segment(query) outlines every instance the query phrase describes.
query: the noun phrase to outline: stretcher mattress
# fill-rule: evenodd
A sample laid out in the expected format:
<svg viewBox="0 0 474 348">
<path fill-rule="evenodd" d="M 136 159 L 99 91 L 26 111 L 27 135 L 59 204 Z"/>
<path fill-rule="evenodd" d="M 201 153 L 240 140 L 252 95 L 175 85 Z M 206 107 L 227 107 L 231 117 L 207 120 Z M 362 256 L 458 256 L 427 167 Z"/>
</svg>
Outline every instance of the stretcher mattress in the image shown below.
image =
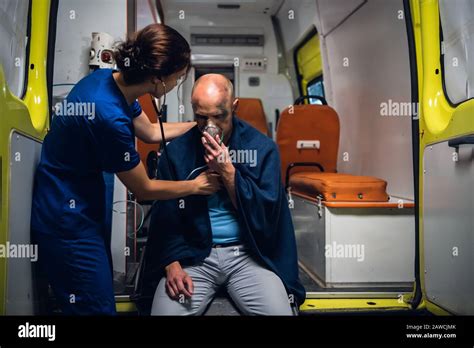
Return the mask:
<svg viewBox="0 0 474 348">
<path fill-rule="evenodd" d="M 389 196 L 386 192 L 387 182 L 379 178 L 367 176 L 357 176 L 348 174 L 334 173 L 306 172 L 300 172 L 291 175 L 290 180 L 291 191 L 311 197 L 316 197 L 321 195 L 325 201 L 348 201 L 385 202 L 389 200 Z"/>
</svg>

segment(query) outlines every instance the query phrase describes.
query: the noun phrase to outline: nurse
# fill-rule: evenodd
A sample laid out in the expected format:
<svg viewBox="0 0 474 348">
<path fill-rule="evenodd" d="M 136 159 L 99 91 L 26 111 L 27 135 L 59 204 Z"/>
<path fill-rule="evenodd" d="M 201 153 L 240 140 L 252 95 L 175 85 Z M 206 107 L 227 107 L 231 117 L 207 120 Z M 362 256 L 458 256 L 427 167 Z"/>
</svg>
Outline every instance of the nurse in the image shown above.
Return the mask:
<svg viewBox="0 0 474 348">
<path fill-rule="evenodd" d="M 115 305 L 110 247 L 104 222 L 106 217 L 105 190 L 103 171 L 115 173 L 124 185 L 141 200 L 165 200 L 191 195 L 209 195 L 217 191 L 219 184 L 215 176 L 205 173 L 190 181 L 172 181 L 150 180 L 135 148 L 135 136 L 147 143 L 158 143 L 162 140 L 158 124 L 152 124 L 137 102 L 138 97 L 147 94 L 159 98 L 174 88 L 187 73 L 190 66 L 190 47 L 184 38 L 175 30 L 165 25 L 153 24 L 143 29 L 121 44 L 115 53 L 115 57 L 119 71 L 104 69 L 98 70 L 81 80 L 71 91 L 61 109 L 57 110 L 43 144 L 40 162 L 36 172 L 32 209 L 31 227 L 33 241 L 38 244 L 40 269 L 46 274 L 63 314 L 115 314 Z M 168 140 L 177 137 L 193 127 L 195 123 L 164 124 L 164 131 Z"/>
</svg>

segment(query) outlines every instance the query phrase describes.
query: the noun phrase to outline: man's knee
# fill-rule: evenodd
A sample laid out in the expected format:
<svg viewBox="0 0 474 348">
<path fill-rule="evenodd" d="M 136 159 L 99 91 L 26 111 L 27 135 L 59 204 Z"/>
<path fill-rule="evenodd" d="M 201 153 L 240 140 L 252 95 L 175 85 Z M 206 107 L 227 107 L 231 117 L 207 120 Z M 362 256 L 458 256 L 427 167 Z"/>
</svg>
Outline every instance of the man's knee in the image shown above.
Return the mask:
<svg viewBox="0 0 474 348">
<path fill-rule="evenodd" d="M 269 291 L 268 297 L 267 295 L 260 309 L 261 315 L 278 316 L 290 316 L 294 315 L 294 313 L 290 303 L 286 292 L 284 288 L 277 291 L 279 292 L 273 291 Z"/>
<path fill-rule="evenodd" d="M 281 280 L 274 272 L 260 266 L 253 266 L 253 277 L 247 278 L 242 278 L 239 280 L 243 284 L 235 284 L 229 291 L 229 292 L 239 308 L 244 315 L 281 315 L 290 316 L 295 314 L 291 306 L 291 301 Z M 248 291 L 249 284 L 245 284 L 252 280 L 251 291 Z M 240 289 L 246 289 L 244 292 Z"/>
<path fill-rule="evenodd" d="M 268 287 L 259 299 L 251 302 L 244 306 L 244 313 L 247 315 L 280 316 L 290 316 L 294 315 L 294 313 L 288 298 L 286 291 L 282 283 L 280 288 L 271 287 L 270 283 Z M 275 286 L 279 287 L 278 285 Z"/>
</svg>

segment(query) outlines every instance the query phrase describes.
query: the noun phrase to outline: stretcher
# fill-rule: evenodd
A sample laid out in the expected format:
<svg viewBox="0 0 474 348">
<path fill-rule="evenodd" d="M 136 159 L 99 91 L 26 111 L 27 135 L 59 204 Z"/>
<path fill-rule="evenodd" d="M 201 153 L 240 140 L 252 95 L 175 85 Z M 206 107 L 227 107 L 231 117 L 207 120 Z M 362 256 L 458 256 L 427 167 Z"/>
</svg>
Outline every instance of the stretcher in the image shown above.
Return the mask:
<svg viewBox="0 0 474 348">
<path fill-rule="evenodd" d="M 293 105 L 283 111 L 278 123 L 277 134 L 277 143 L 280 149 L 282 175 L 295 228 L 300 265 L 323 287 L 332 288 L 403 288 L 412 286 L 414 279 L 413 263 L 414 259 L 414 205 L 412 201 L 390 196 L 387 192 L 388 184 L 385 180 L 372 176 L 358 175 L 337 172 L 337 165 L 340 123 L 336 111 L 328 105 L 324 99 L 316 96 L 306 97 L 321 99 L 322 105 L 303 104 L 303 98 L 298 99 Z"/>
</svg>

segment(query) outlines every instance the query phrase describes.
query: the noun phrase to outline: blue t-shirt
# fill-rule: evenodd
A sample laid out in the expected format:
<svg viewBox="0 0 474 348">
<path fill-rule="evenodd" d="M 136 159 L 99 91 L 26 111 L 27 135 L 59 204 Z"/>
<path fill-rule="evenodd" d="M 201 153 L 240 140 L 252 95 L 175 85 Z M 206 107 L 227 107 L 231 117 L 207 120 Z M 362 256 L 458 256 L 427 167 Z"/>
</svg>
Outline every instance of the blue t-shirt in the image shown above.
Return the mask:
<svg viewBox="0 0 474 348">
<path fill-rule="evenodd" d="M 104 233 L 105 209 L 105 190 L 103 171 L 114 173 L 130 170 L 139 164 L 140 159 L 135 147 L 135 140 L 133 118 L 141 114 L 141 108 L 137 101 L 129 105 L 113 78 L 111 69 L 102 69 L 94 72 L 81 80 L 71 91 L 66 100 L 56 106 L 56 111 L 51 123 L 51 128 L 44 140 L 40 162 L 36 171 L 32 208 L 31 226 L 34 231 L 49 234 L 56 234 L 66 238 L 75 238 Z"/>
<path fill-rule="evenodd" d="M 237 213 L 226 190 L 221 190 L 207 197 L 210 222 L 211 222 L 212 236 L 213 243 L 218 244 L 223 244 L 235 242 L 240 240 L 240 227 L 238 222 Z"/>
</svg>

